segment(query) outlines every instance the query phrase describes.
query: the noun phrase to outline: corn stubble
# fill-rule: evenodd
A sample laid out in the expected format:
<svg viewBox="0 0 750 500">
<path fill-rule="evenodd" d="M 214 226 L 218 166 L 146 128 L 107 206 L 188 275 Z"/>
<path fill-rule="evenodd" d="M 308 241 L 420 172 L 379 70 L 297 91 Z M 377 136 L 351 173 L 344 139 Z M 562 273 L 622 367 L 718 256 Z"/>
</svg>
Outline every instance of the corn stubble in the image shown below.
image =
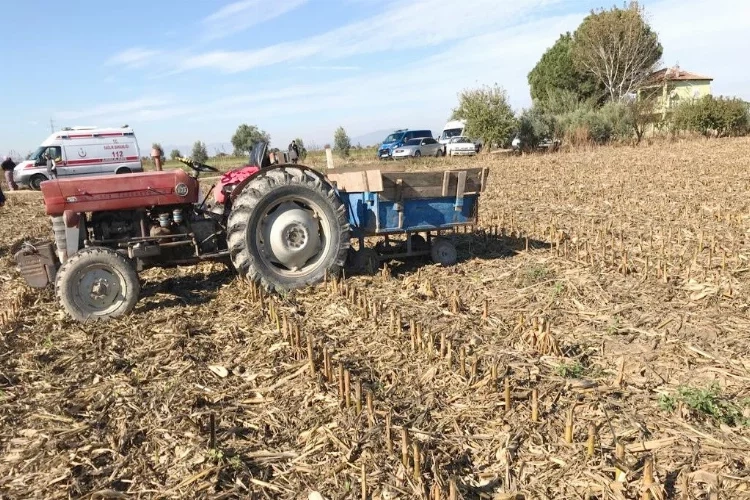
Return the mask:
<svg viewBox="0 0 750 500">
<path fill-rule="evenodd" d="M 217 265 L 142 273 L 150 289 L 133 315 L 102 326 L 72 324 L 59 313 L 49 294 L 30 292 L 21 285 L 5 252 L 0 290 L 11 301 L 0 317 L 0 397 L 4 459 L 0 463 L 0 488 L 12 497 L 150 496 L 180 498 L 216 495 L 291 499 L 314 488 L 326 498 L 476 498 L 480 489 L 499 498 L 666 498 L 665 480 L 675 477 L 673 491 L 680 498 L 738 498 L 747 493 L 746 470 L 750 431 L 740 423 L 728 427 L 699 412 L 658 405 L 660 394 L 672 395 L 682 386 L 720 380 L 722 394 L 739 402 L 747 397 L 750 322 L 745 311 L 750 252 L 745 155 L 750 139 L 733 139 L 507 158 L 499 156 L 417 162 L 407 168 L 490 165 L 489 190 L 482 196 L 479 225 L 455 235 L 462 261 L 448 269 L 421 263 L 417 270 L 392 261 L 375 275 L 328 279 L 320 286 L 282 297 L 268 295 Z M 47 225 L 38 197 L 13 199 L 14 222 L 0 218 L 0 242 L 8 249 Z M 574 363 L 581 368 L 563 377 L 558 367 Z M 226 367 L 222 378 L 206 366 Z"/>
</svg>

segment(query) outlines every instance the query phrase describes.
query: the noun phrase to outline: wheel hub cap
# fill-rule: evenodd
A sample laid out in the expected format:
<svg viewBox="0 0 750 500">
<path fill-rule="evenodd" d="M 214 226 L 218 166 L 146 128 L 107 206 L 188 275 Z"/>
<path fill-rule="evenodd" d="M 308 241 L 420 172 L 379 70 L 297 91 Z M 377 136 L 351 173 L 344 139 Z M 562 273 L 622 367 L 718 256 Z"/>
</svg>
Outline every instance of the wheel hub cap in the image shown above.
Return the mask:
<svg viewBox="0 0 750 500">
<path fill-rule="evenodd" d="M 102 279 L 98 279 L 92 286 L 91 294 L 92 298 L 97 299 L 101 299 L 107 295 L 107 291 L 109 287 L 107 281 Z"/>
<path fill-rule="evenodd" d="M 265 243 L 264 247 L 267 256 L 271 261 L 284 266 L 296 272 L 322 249 L 322 242 L 318 228 L 318 220 L 314 213 L 291 202 L 284 202 L 274 212 L 265 219 L 262 226 L 262 232 Z"/>
<path fill-rule="evenodd" d="M 120 294 L 120 286 L 119 281 L 116 276 L 104 269 L 91 269 L 84 274 L 79 284 L 80 296 L 87 308 L 91 310 L 104 310 L 116 303 Z"/>
</svg>

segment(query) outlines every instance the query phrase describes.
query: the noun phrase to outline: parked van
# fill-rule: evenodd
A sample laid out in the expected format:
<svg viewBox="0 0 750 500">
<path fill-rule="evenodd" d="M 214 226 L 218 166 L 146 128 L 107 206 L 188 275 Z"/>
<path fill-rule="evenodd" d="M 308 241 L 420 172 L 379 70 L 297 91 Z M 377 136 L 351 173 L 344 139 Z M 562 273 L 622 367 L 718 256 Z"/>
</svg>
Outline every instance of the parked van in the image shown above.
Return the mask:
<svg viewBox="0 0 750 500">
<path fill-rule="evenodd" d="M 41 182 L 49 180 L 50 176 L 47 167 L 47 155 L 53 159 L 58 177 L 119 174 L 143 171 L 138 143 L 133 130 L 127 127 L 115 128 L 75 127 L 63 129 L 50 135 L 28 158 L 17 165 L 14 170 L 14 179 L 17 184 L 39 190 Z"/>
<path fill-rule="evenodd" d="M 387 136 L 378 148 L 378 158 L 383 159 L 391 158 L 395 149 L 404 145 L 405 142 L 411 139 L 420 138 L 433 138 L 431 130 L 413 130 L 403 129 L 401 130 L 397 130 Z"/>
<path fill-rule="evenodd" d="M 451 120 L 446 123 L 440 136 L 438 142 L 443 145 L 444 151 L 445 153 L 445 147 L 450 141 L 454 137 L 459 137 L 464 135 L 464 131 L 467 123 L 463 120 Z"/>
</svg>

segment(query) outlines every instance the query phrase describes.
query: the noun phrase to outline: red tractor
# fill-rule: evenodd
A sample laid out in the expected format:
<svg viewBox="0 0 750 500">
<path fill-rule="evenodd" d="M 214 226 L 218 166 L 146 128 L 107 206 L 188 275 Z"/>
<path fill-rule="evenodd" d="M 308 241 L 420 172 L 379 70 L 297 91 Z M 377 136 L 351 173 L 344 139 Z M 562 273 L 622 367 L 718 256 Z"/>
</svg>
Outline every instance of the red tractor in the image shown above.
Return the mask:
<svg viewBox="0 0 750 500">
<path fill-rule="evenodd" d="M 331 184 L 321 173 L 301 165 L 270 165 L 265 144 L 259 144 L 253 151 L 250 166 L 225 175 L 212 194 L 213 205 L 201 195 L 198 177 L 203 171 L 219 172 L 213 167 L 184 160 L 194 171 L 193 175 L 177 170 L 50 180 L 41 184 L 46 213 L 52 218 L 54 241 L 27 243 L 15 256 L 21 272 L 29 285 L 40 288 L 54 282 L 56 294 L 66 311 L 77 320 L 104 319 L 123 315 L 131 311 L 139 300 L 140 286 L 137 272 L 152 267 L 170 267 L 212 260 L 230 263 L 239 274 L 273 291 L 285 291 L 322 281 L 326 275 L 336 276 L 344 265 L 350 245 L 350 228 L 346 210 Z"/>
</svg>

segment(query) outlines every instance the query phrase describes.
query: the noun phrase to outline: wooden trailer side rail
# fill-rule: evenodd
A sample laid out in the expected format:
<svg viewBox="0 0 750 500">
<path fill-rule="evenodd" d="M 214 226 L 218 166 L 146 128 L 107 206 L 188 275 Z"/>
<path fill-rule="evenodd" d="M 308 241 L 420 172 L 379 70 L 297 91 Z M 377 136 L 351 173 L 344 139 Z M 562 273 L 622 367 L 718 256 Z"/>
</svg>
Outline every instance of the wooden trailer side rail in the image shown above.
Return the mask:
<svg viewBox="0 0 750 500">
<path fill-rule="evenodd" d="M 426 172 L 384 171 L 380 169 L 361 169 L 327 173 L 328 179 L 335 184 L 338 190 L 344 192 L 369 192 L 376 193 L 384 200 L 397 201 L 413 198 L 454 197 L 461 198 L 465 195 L 479 193 L 485 191 L 489 169 L 485 167 L 468 169 Z"/>
</svg>

